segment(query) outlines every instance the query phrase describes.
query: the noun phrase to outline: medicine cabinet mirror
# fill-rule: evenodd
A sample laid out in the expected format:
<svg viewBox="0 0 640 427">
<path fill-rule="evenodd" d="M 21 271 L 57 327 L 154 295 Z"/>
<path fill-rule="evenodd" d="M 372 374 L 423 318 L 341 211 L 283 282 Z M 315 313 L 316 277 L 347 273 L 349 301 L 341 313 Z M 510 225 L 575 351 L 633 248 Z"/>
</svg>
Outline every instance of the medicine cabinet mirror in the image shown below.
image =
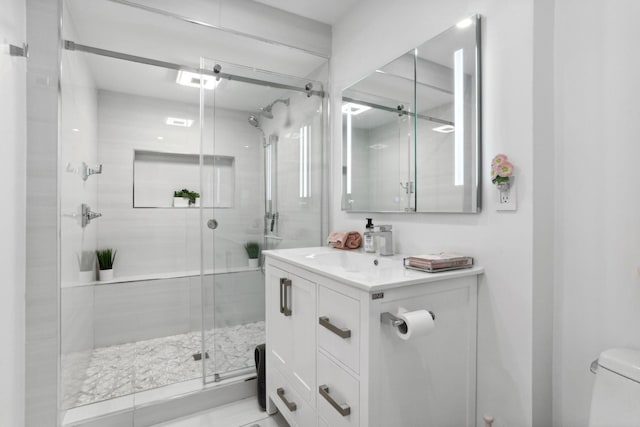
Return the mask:
<svg viewBox="0 0 640 427">
<path fill-rule="evenodd" d="M 432 212 L 475 213 L 480 211 L 480 138 L 481 134 L 480 41 L 480 16 L 475 15 L 461 21 L 447 30 L 394 60 L 343 91 L 342 96 L 343 210 L 358 212 Z"/>
</svg>

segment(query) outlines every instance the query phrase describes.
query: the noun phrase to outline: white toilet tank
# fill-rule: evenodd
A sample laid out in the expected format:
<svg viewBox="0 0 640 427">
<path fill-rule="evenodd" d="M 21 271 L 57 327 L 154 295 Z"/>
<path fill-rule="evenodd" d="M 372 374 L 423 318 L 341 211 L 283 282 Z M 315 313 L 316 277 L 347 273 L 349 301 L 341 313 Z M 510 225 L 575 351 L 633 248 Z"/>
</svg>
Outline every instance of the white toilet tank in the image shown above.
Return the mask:
<svg viewBox="0 0 640 427">
<path fill-rule="evenodd" d="M 592 397 L 589 422 L 589 427 L 640 427 L 640 350 L 636 350 L 616 348 L 604 351 L 599 357 Z"/>
</svg>

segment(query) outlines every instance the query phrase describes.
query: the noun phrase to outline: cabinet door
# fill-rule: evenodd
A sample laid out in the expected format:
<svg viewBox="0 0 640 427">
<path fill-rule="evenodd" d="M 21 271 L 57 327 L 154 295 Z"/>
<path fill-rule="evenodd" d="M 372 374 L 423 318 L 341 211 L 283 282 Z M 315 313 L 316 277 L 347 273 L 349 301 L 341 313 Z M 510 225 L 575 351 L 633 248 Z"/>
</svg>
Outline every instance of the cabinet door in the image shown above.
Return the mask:
<svg viewBox="0 0 640 427">
<path fill-rule="evenodd" d="M 283 271 L 275 268 L 267 267 L 266 287 L 266 316 L 267 350 L 269 356 L 267 360 L 269 364 L 268 369 L 277 369 L 286 377 L 286 371 L 291 365 L 292 355 L 292 347 L 290 342 L 292 333 L 292 324 L 291 319 L 282 313 L 283 299 L 281 279 L 290 276 Z"/>
<path fill-rule="evenodd" d="M 269 268 L 267 283 L 269 287 L 267 303 L 269 315 L 267 319 L 268 341 L 268 349 L 273 364 L 291 384 L 299 394 L 303 398 L 315 408 L 316 337 L 315 332 L 316 306 L 316 289 L 314 283 L 300 277 L 276 268 Z"/>
</svg>

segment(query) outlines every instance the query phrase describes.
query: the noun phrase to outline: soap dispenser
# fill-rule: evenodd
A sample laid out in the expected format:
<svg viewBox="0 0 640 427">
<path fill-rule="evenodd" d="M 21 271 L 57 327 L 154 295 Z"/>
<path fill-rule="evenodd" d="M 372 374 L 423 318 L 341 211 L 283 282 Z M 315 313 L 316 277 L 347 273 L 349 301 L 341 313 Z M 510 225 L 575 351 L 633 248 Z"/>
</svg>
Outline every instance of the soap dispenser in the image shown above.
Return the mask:
<svg viewBox="0 0 640 427">
<path fill-rule="evenodd" d="M 375 237 L 374 226 L 372 222 L 372 218 L 367 218 L 366 230 L 363 235 L 364 247 L 365 252 L 371 253 L 375 253 L 377 249 L 375 244 L 376 242 Z"/>
</svg>

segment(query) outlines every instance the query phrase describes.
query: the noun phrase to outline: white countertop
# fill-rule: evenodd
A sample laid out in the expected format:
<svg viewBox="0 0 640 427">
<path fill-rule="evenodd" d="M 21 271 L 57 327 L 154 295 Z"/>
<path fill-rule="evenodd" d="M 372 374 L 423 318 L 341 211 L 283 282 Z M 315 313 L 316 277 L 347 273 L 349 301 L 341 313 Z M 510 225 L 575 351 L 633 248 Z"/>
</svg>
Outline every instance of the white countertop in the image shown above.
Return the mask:
<svg viewBox="0 0 640 427">
<path fill-rule="evenodd" d="M 300 248 L 262 251 L 266 257 L 284 261 L 309 271 L 369 292 L 374 292 L 398 287 L 482 274 L 485 270 L 481 267 L 475 266 L 471 268 L 435 273 L 430 273 L 406 269 L 403 265 L 403 258 L 410 256 L 400 254 L 388 257 L 356 250 L 344 250 L 327 247 L 312 247 L 310 248 Z"/>
</svg>

